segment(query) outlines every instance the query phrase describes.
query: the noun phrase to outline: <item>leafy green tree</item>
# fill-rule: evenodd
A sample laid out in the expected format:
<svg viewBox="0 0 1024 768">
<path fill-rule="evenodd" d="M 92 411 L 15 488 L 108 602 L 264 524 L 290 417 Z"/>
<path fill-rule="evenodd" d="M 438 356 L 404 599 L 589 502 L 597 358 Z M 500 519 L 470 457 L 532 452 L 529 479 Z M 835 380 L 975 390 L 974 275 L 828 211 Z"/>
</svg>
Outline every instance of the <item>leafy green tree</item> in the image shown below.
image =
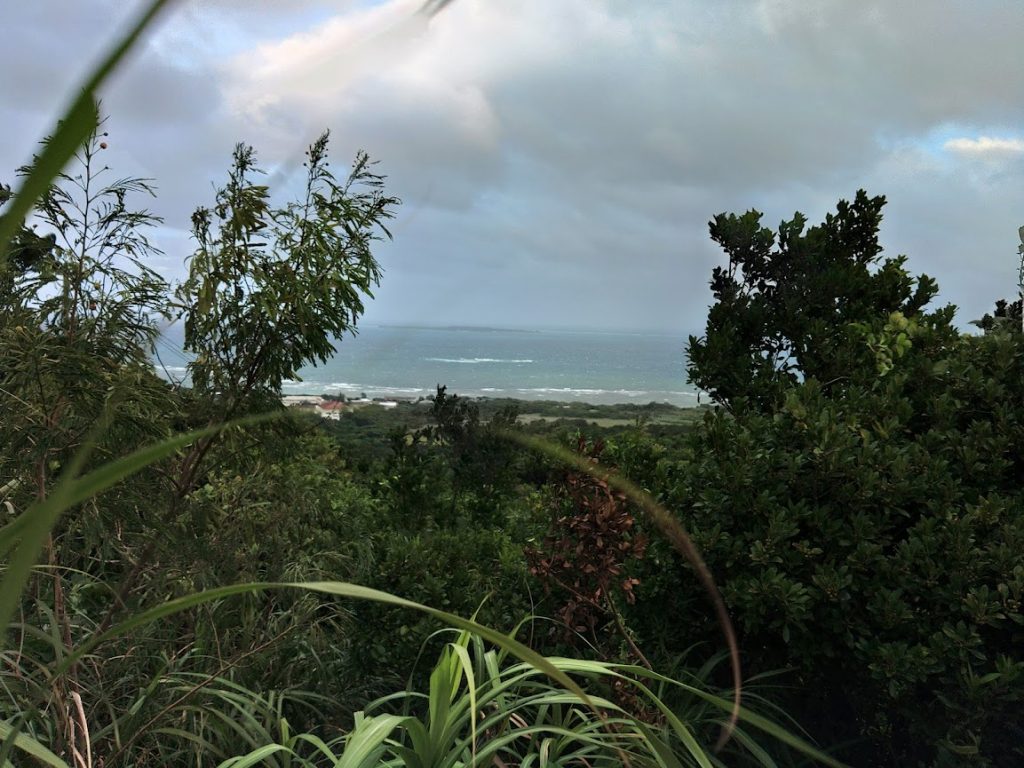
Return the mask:
<svg viewBox="0 0 1024 768">
<path fill-rule="evenodd" d="M 146 263 L 157 253 L 146 232 L 160 220 L 147 211 L 132 208 L 133 198 L 154 194 L 147 179 L 113 177 L 102 161 L 106 134 L 98 127 L 78 150 L 74 169 L 59 175 L 34 206 L 32 227 L 22 226 L 16 234 L 0 279 L 0 477 L 8 509 L 16 512 L 48 497 L 56 475 L 100 424 L 105 425 L 95 442 L 94 461 L 101 461 L 165 434 L 174 401 L 167 386 L 153 374 L 150 359 L 158 323 L 170 312 L 168 286 Z M 86 631 L 74 604 L 85 594 L 77 589 L 100 569 L 116 571 L 124 553 L 121 541 L 109 535 L 138 520 L 140 505 L 160 483 L 149 472 L 132 485 L 107 495 L 103 504 L 83 506 L 51 532 L 46 549 L 50 573 L 41 579 L 25 614 L 36 613 L 65 647 L 71 647 Z M 57 715 L 55 743 L 74 744 L 71 698 L 80 691 L 76 669 L 53 684 Z M 3 187 L 0 202 L 10 201 L 9 188 Z"/>
<path fill-rule="evenodd" d="M 396 526 L 409 530 L 433 526 L 454 527 L 466 522 L 490 526 L 504 524 L 506 515 L 505 506 L 512 496 L 517 480 L 517 469 L 522 452 L 503 435 L 516 426 L 517 409 L 514 405 L 499 407 L 491 412 L 488 419 L 482 419 L 479 404 L 470 399 L 447 393 L 446 386 L 438 386 L 428 414 L 430 423 L 412 431 L 406 426 L 390 434 L 390 455 L 383 470 L 385 488 L 391 500 L 392 517 Z"/>
<path fill-rule="evenodd" d="M 11 311 L 17 303 L 15 296 L 16 286 L 25 274 L 37 269 L 41 262 L 50 255 L 56 244 L 56 234 L 39 235 L 34 229 L 21 225 L 8 245 L 4 260 L 0 266 L 0 302 L 5 313 Z M 12 196 L 11 186 L 0 183 L 0 207 L 11 201 Z"/>
<path fill-rule="evenodd" d="M 1013 302 L 1009 302 L 1003 298 L 996 301 L 993 313 L 986 313 L 980 320 L 970 321 L 975 325 L 979 327 L 986 333 L 999 332 L 1020 333 L 1021 329 L 1023 300 L 1019 299 Z"/>
<path fill-rule="evenodd" d="M 209 423 L 218 423 L 247 412 L 279 406 L 282 381 L 297 378 L 300 367 L 325 361 L 334 350 L 335 340 L 354 329 L 364 309 L 363 299 L 379 281 L 380 269 L 370 247 L 382 235 L 391 237 L 385 226 L 399 200 L 383 193 L 383 177 L 375 173 L 366 153 L 358 153 L 346 181 L 338 183 L 329 169 L 327 132 L 306 150 L 306 182 L 303 198 L 278 208 L 271 204 L 269 187 L 255 183 L 254 176 L 260 173 L 252 146 L 236 145 L 227 184 L 217 192 L 213 208 L 198 207 L 191 220 L 198 246 L 191 259 L 189 276 L 176 293 L 185 315 L 185 349 L 196 356 L 188 366 L 194 391 L 207 404 Z M 177 475 L 177 497 L 182 497 L 194 488 L 214 438 L 200 440 L 182 460 Z"/>
<path fill-rule="evenodd" d="M 279 394 L 283 380 L 296 378 L 302 366 L 326 361 L 334 350 L 334 341 L 354 329 L 364 309 L 363 296 L 369 296 L 380 278 L 380 268 L 370 249 L 374 241 L 390 234 L 384 225 L 400 201 L 383 193 L 383 177 L 375 173 L 367 154 L 359 152 L 345 182 L 339 184 L 329 170 L 327 132 L 306 151 L 307 176 L 303 198 L 278 208 L 271 205 L 269 187 L 255 183 L 253 177 L 260 173 L 253 148 L 240 143 L 235 149 L 227 185 L 218 191 L 213 208 L 198 208 L 193 215 L 193 233 L 199 245 L 191 259 L 189 276 L 177 294 L 185 309 L 185 348 L 197 356 L 189 368 L 194 388 L 225 400 L 231 409 L 255 393 Z"/>
<path fill-rule="evenodd" d="M 709 312 L 705 336 L 690 338 L 687 352 L 689 379 L 721 403 L 734 407 L 739 400 L 759 408 L 775 408 L 787 387 L 812 377 L 828 388 L 841 389 L 853 382 L 860 372 L 873 370 L 864 364 L 869 353 L 852 323 L 882 324 L 896 311 L 909 318 L 917 317 L 938 291 L 935 281 L 923 274 L 914 280 L 903 268 L 905 257 L 883 259 L 878 234 L 885 197 L 870 197 L 861 189 L 852 203 L 840 200 L 835 214 L 829 214 L 821 225 L 807 228 L 806 218 L 800 213 L 780 224 L 777 233 L 760 225 L 762 214 L 753 210 L 741 216 L 718 214 L 710 224 L 711 236 L 725 251 L 729 264 L 713 269 L 711 285 L 715 301 Z M 932 314 L 928 321 L 949 326 L 953 309 L 948 307 Z"/>
<path fill-rule="evenodd" d="M 434 526 L 437 521 L 449 519 L 450 507 L 447 497 L 451 494 L 449 468 L 434 446 L 420 429 L 410 434 L 408 429 L 399 428 L 392 431 L 388 438 L 389 454 L 380 467 L 378 484 L 388 508 L 388 525 L 398 530 L 413 532 Z"/>
<path fill-rule="evenodd" d="M 364 153 L 359 153 L 345 182 L 337 183 L 329 169 L 326 132 L 307 151 L 305 188 L 301 199 L 275 207 L 268 187 L 255 182 L 258 169 L 254 149 L 241 143 L 235 149 L 227 184 L 217 192 L 213 208 L 198 208 L 192 218 L 197 248 L 190 261 L 190 272 L 176 293 L 185 321 L 185 348 L 196 356 L 189 366 L 192 388 L 182 396 L 185 413 L 181 428 L 221 424 L 246 413 L 279 408 L 282 381 L 297 378 L 300 367 L 328 359 L 336 338 L 354 329 L 381 271 L 370 248 L 381 235 L 389 236 L 384 226 L 398 200 L 383 193 L 383 182 Z M 331 505 L 331 494 L 341 507 L 350 496 L 339 474 L 342 461 L 326 451 L 320 465 L 309 457 L 308 429 L 283 418 L 275 423 L 199 439 L 180 455 L 169 474 L 174 487 L 163 521 L 170 538 L 147 549 L 138 562 L 173 593 L 248 578 L 288 578 L 337 571 L 351 554 L 354 539 L 338 537 L 335 525 L 353 529 L 352 511 Z M 269 636 L 304 614 L 300 603 L 252 598 L 213 630 L 213 640 L 198 620 L 178 631 L 205 649 L 217 648 L 217 658 L 241 658 L 248 648 L 275 641 Z M 337 613 L 323 612 L 324 623 L 337 624 Z M 167 573 L 189 574 L 176 580 Z"/>
<path fill-rule="evenodd" d="M 0 289 L 0 438 L 5 446 L 0 458 L 0 474 L 22 490 L 11 499 L 18 506 L 47 494 L 51 476 L 103 418 L 110 422 L 97 448 L 99 458 L 115 455 L 143 440 L 166 434 L 167 416 L 174 409 L 169 391 L 152 372 L 150 358 L 158 325 L 170 312 L 168 285 L 147 264 L 158 252 L 146 234 L 160 220 L 146 210 L 132 208 L 133 199 L 154 195 L 147 179 L 111 176 L 111 170 L 101 162 L 107 136 L 99 127 L 77 153 L 75 170 L 60 174 L 35 206 L 31 228 L 22 227 L 12 246 Z M 9 199 L 9 188 L 3 187 L 0 203 Z"/>
<path fill-rule="evenodd" d="M 748 669 L 758 672 L 787 665 L 797 670 L 801 701 L 794 715 L 827 743 L 866 737 L 862 751 L 849 758 L 854 764 L 1005 766 L 1021 762 L 1024 734 L 1017 716 L 1024 701 L 1024 497 L 1019 480 L 1024 474 L 1024 351 L 1019 333 L 961 337 L 952 326 L 951 308 L 928 312 L 924 304 L 937 292 L 933 281 L 908 275 L 901 259 L 878 262 L 877 233 L 882 199 L 863 197 L 803 236 L 802 216 L 780 228 L 780 249 L 771 250 L 772 233 L 756 228 L 756 215 L 717 218 L 712 230 L 742 272 L 716 270 L 717 304 L 710 310 L 706 340 L 691 344 L 693 378 L 729 406 L 756 405 L 711 413 L 693 434 L 686 458 L 667 478 L 663 497 L 683 518 L 718 581 L 739 631 Z M 700 627 L 702 607 L 677 590 L 687 575 L 681 568 L 674 589 L 656 589 L 649 599 L 671 601 L 684 627 Z"/>
<path fill-rule="evenodd" d="M 306 196 L 299 202 L 275 209 L 245 174 L 255 172 L 251 149 L 239 148 L 236 167 L 214 210 L 196 212 L 199 250 L 177 300 L 187 305 L 188 340 L 197 357 L 190 391 L 176 391 L 153 375 L 151 355 L 157 324 L 174 311 L 166 284 L 147 265 L 155 250 L 146 229 L 159 220 L 130 206 L 135 197 L 153 193 L 146 179 L 105 179 L 111 173 L 101 162 L 107 136 L 97 131 L 79 153 L 80 173 L 63 174 L 36 206 L 37 227 L 18 230 L 0 278 L 1 486 L 6 509 L 20 510 L 47 493 L 53 476 L 103 418 L 107 422 L 95 458 L 99 462 L 176 428 L 213 425 L 266 404 L 298 367 L 329 355 L 332 337 L 352 329 L 380 272 L 369 248 L 397 200 L 386 197 L 365 155 L 360 154 L 346 185 L 335 184 L 327 168 L 325 135 L 311 148 Z M 50 688 L 25 675 L 27 669 L 45 669 L 85 636 L 107 628 L 126 607 L 243 577 L 280 579 L 336 571 L 355 557 L 353 540 L 338 534 L 353 528 L 347 501 L 359 506 L 366 497 L 334 474 L 330 455 L 312 458 L 293 428 L 285 424 L 195 442 L 168 465 L 156 467 L 65 519 L 48 544 L 50 572 L 26 601 L 19 663 L 0 680 L 22 712 L 47 707 L 54 696 L 56 716 L 48 742 L 61 752 L 82 740 L 73 697 L 82 692 L 95 745 L 110 745 L 111 728 L 133 728 L 176 708 L 175 699 L 155 694 L 163 670 L 230 670 L 258 650 L 287 647 L 296 666 L 280 666 L 274 679 L 262 659 L 249 663 L 267 673 L 262 680 L 287 685 L 342 663 L 340 612 L 300 601 L 248 600 L 227 610 L 191 613 L 115 644 L 112 659 L 70 671 Z M 301 617 L 311 633 L 296 639 L 293 621 Z M 132 700 L 149 681 L 155 687 L 142 699 Z M 189 642 L 193 651 L 180 659 L 177 650 Z M 52 627 L 40 635 L 34 623 Z M 0 203 L 11 198 L 4 186 Z"/>
<path fill-rule="evenodd" d="M 445 452 L 451 474 L 451 523 L 455 522 L 461 502 L 473 522 L 492 524 L 501 520 L 501 502 L 510 491 L 514 481 L 513 467 L 517 449 L 500 433 L 514 428 L 518 413 L 516 405 L 498 409 L 487 422 L 481 421 L 479 407 L 471 400 L 448 394 L 446 386 L 438 386 L 430 415 L 435 423 L 423 433 Z"/>
</svg>

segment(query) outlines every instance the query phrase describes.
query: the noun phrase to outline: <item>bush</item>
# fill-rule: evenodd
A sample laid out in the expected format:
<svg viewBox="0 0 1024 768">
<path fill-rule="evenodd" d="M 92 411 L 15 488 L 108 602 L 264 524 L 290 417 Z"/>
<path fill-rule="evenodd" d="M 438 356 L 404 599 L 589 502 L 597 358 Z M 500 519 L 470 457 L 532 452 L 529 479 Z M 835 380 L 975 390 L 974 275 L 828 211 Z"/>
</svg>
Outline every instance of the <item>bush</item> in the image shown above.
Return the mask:
<svg viewBox="0 0 1024 768">
<path fill-rule="evenodd" d="M 730 271 L 716 273 L 718 303 L 692 366 L 704 385 L 715 387 L 724 409 L 709 415 L 691 438 L 688 458 L 666 482 L 665 499 L 680 513 L 719 583 L 738 629 L 750 673 L 788 665 L 797 668 L 802 701 L 795 716 L 827 743 L 868 736 L 855 764 L 1019 765 L 1024 759 L 1024 727 L 1019 716 L 1024 700 L 1024 458 L 1024 350 L 1018 333 L 963 337 L 952 327 L 952 308 L 925 314 L 923 306 L 938 287 L 923 275 L 916 290 L 900 259 L 878 262 L 877 231 L 883 199 L 858 195 L 857 202 L 805 233 L 801 216 L 780 227 L 780 249 L 772 251 L 773 233 L 756 229 L 757 216 L 716 220 L 721 241 L 730 253 Z M 660 598 L 674 601 L 680 628 L 698 626 L 705 606 L 662 587 Z M 736 370 L 757 370 L 745 383 Z M 813 302 L 800 303 L 812 287 Z M 677 583 L 693 583 L 681 572 Z"/>
<path fill-rule="evenodd" d="M 508 632 L 532 612 L 532 593 L 521 544 L 505 531 L 483 528 L 428 529 L 414 534 L 387 528 L 371 536 L 373 556 L 357 579 L 362 584 L 388 591 L 402 597 L 463 616 L 475 615 L 479 622 Z M 367 603 L 353 604 L 355 628 L 350 639 L 353 655 L 353 676 L 380 694 L 406 682 L 414 672 L 419 683 L 429 671 L 429 664 L 444 642 L 440 638 L 427 645 L 427 638 L 441 627 L 435 620 L 398 609 L 390 609 Z"/>
</svg>

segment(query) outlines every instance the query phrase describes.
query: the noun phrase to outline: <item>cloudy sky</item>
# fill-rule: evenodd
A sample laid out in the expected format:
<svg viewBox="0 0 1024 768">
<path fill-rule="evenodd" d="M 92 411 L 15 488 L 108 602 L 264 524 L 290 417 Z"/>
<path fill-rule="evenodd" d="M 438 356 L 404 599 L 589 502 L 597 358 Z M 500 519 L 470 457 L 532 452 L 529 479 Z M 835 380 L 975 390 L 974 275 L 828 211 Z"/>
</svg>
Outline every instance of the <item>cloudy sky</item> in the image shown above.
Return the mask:
<svg viewBox="0 0 1024 768">
<path fill-rule="evenodd" d="M 701 329 L 709 297 L 707 277 L 721 255 L 707 237 L 707 221 L 717 212 L 759 209 L 772 226 L 799 209 L 815 221 L 859 188 L 889 197 L 882 238 L 890 255 L 908 254 L 910 269 L 938 277 L 943 299 L 960 306 L 960 323 L 981 315 L 996 298 L 1016 293 L 1018 229 L 1024 220 L 1024 4 L 1018 0 L 538 0 L 457 0 L 429 22 L 414 13 L 421 0 L 180 0 L 104 93 L 110 135 L 107 162 L 120 173 L 154 177 L 161 193 L 152 206 L 166 221 L 155 237 L 165 252 L 158 267 L 173 278 L 184 273 L 190 213 L 224 176 L 235 141 L 251 142 L 283 195 L 296 186 L 303 147 L 327 127 L 339 168 L 361 147 L 379 160 L 391 193 L 404 199 L 392 242 L 378 249 L 386 273 L 366 322 L 691 330 Z M 0 180 L 25 161 L 91 62 L 138 6 L 124 0 L 36 0 L 2 4 L 6 67 L 0 85 L 5 140 L 0 145 Z"/>
</svg>

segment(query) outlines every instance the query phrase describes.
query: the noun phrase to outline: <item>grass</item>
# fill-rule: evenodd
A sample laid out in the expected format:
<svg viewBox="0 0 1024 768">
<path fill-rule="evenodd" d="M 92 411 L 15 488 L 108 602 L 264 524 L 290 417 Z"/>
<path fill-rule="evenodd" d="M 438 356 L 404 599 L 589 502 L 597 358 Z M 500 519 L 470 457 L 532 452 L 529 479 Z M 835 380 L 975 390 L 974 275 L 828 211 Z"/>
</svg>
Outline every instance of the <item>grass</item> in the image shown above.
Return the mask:
<svg viewBox="0 0 1024 768">
<path fill-rule="evenodd" d="M 701 742 L 700 731 L 732 708 L 731 700 L 707 692 L 702 681 L 680 682 L 636 666 L 553 657 L 544 660 L 592 691 L 589 704 L 557 685 L 533 663 L 510 663 L 506 650 L 489 648 L 478 635 L 463 632 L 444 648 L 430 678 L 429 692 L 406 691 L 379 698 L 357 713 L 351 732 L 328 743 L 310 734 L 296 735 L 221 763 L 221 768 L 241 768 L 272 757 L 286 755 L 302 766 L 334 765 L 355 768 L 424 768 L 428 766 L 517 766 L 572 765 L 612 768 L 620 766 L 658 766 L 672 768 L 736 765 L 738 761 L 767 768 L 776 765 L 758 742 L 766 737 L 782 740 L 825 765 L 840 764 L 764 718 L 744 709 L 739 713 L 744 725 L 738 729 L 734 750 L 719 756 Z M 647 713 L 642 719 L 614 699 L 618 685 L 628 690 L 630 705 Z M 666 694 L 687 700 L 687 706 L 669 706 Z"/>
</svg>

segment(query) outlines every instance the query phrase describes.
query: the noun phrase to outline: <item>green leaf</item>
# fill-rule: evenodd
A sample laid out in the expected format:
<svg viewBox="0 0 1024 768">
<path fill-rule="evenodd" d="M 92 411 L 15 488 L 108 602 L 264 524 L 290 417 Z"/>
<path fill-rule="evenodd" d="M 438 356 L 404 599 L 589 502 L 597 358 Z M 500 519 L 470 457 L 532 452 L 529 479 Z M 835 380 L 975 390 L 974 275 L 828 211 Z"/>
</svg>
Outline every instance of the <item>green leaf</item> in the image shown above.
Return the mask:
<svg viewBox="0 0 1024 768">
<path fill-rule="evenodd" d="M 0 738 L 6 743 L 13 735 L 13 745 L 43 764 L 57 768 L 69 768 L 68 764 L 33 738 L 24 734 L 18 734 L 12 725 L 5 723 L 0 723 Z"/>
<path fill-rule="evenodd" d="M 286 752 L 293 755 L 295 754 L 292 750 L 282 745 L 274 744 L 270 744 L 259 748 L 243 756 L 230 758 L 220 763 L 218 768 L 250 768 L 260 763 L 269 756 L 282 752 Z"/>
<path fill-rule="evenodd" d="M 341 758 L 335 763 L 334 768 L 371 768 L 376 764 L 381 751 L 381 746 L 385 739 L 408 718 L 396 715 L 380 715 L 363 719 L 350 734 Z"/>
</svg>

